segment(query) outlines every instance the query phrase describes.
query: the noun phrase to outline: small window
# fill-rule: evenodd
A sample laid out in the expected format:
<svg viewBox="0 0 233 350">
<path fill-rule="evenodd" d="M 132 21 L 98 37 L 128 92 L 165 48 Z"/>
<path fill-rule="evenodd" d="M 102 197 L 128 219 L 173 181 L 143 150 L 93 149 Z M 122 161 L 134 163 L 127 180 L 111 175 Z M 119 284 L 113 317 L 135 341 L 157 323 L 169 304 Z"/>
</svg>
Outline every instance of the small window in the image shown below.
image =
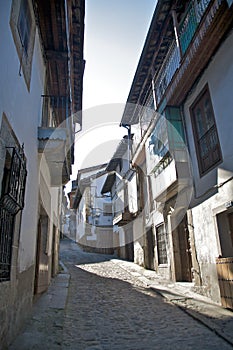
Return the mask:
<svg viewBox="0 0 233 350">
<path fill-rule="evenodd" d="M 17 51 L 19 58 L 19 73 L 21 76 L 21 70 L 23 73 L 28 90 L 30 89 L 31 70 L 34 46 L 35 33 L 36 27 L 32 2 L 28 0 L 12 0 L 11 16 L 10 20 L 10 24 L 14 41 Z"/>
<path fill-rule="evenodd" d="M 111 203 L 109 204 L 104 204 L 103 209 L 103 216 L 112 216 L 112 205 Z"/>
<path fill-rule="evenodd" d="M 30 38 L 30 34 L 32 25 L 31 21 L 31 17 L 29 9 L 28 0 L 21 0 L 19 15 L 17 25 L 17 27 L 21 41 L 22 47 L 24 51 L 24 52 L 27 56 L 29 43 Z"/>
<path fill-rule="evenodd" d="M 166 247 L 167 235 L 165 229 L 165 225 L 163 224 L 161 225 L 156 227 L 157 248 L 158 254 L 158 264 L 166 264 L 168 263 L 167 256 L 167 245 Z"/>
<path fill-rule="evenodd" d="M 210 94 L 207 85 L 191 107 L 191 115 L 194 134 L 195 143 L 198 161 L 200 173 L 201 177 L 222 161 L 220 146 L 214 114 Z"/>
</svg>

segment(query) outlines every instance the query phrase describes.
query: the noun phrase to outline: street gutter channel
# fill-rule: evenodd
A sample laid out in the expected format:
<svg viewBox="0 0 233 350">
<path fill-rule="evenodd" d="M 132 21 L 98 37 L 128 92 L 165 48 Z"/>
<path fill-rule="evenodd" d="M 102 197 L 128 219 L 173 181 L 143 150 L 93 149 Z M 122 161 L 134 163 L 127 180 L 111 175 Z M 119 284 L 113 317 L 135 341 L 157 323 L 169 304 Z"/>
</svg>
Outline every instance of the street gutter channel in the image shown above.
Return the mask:
<svg viewBox="0 0 233 350">
<path fill-rule="evenodd" d="M 233 346 L 233 342 L 227 335 L 223 334 L 221 329 L 212 322 L 207 317 L 199 315 L 198 313 L 184 306 L 179 304 L 179 302 L 185 302 L 189 300 L 194 300 L 193 298 L 189 297 L 183 297 L 185 298 L 179 297 L 170 299 L 162 292 L 158 289 L 154 288 L 156 287 L 149 286 L 150 289 L 161 296 L 168 301 L 172 303 L 182 310 L 182 311 L 190 316 L 197 321 L 205 326 L 212 331 L 218 336 L 224 340 L 229 344 Z"/>
</svg>

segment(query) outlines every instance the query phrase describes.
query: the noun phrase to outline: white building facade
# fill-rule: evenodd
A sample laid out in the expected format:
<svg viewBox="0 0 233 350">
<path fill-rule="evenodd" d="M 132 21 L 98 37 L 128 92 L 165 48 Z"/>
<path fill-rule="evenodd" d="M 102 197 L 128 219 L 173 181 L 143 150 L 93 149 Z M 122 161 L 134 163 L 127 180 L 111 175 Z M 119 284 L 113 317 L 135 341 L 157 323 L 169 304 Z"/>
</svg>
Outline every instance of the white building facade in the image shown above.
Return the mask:
<svg viewBox="0 0 233 350">
<path fill-rule="evenodd" d="M 113 247 L 113 221 L 111 200 L 110 196 L 104 195 L 101 191 L 106 178 L 106 163 L 98 166 L 82 169 L 78 173 L 77 180 L 76 182 L 77 186 L 73 192 L 73 197 L 71 209 L 73 214 L 73 221 L 75 240 L 80 246 L 87 251 L 111 254 L 114 252 Z"/>
<path fill-rule="evenodd" d="M 51 279 L 58 271 L 58 253 L 60 233 L 60 220 L 63 186 L 69 179 L 72 157 L 72 142 L 74 127 L 73 121 L 66 123 L 68 116 L 63 107 L 53 107 L 52 98 L 58 102 L 66 94 L 72 84 L 68 72 L 76 73 L 72 59 L 74 47 L 72 36 L 67 36 L 71 29 L 75 30 L 71 6 L 60 2 L 57 7 L 64 17 L 64 27 L 66 9 L 71 15 L 67 27 L 61 28 L 56 13 L 52 10 L 55 1 L 48 1 L 44 7 L 39 1 L 21 0 L 2 1 L 0 5 L 0 23 L 2 35 L 1 45 L 0 122 L 0 284 L 0 311 L 1 315 L 0 338 L 0 347 L 7 347 L 19 330 L 30 312 L 34 295 L 47 289 Z M 84 2 L 77 1 L 75 5 L 80 15 L 82 28 L 84 15 Z M 55 176 L 51 152 L 61 159 L 57 169 L 58 177 Z M 58 35 L 62 30 L 65 48 L 61 46 L 55 30 Z M 70 117 L 78 105 L 76 96 L 73 101 L 77 104 L 72 110 L 66 103 Z M 71 65 L 68 68 L 68 52 L 67 45 L 70 45 Z M 59 74 L 63 75 L 63 82 L 56 88 L 56 83 L 60 79 Z M 62 68 L 58 75 L 53 72 L 56 67 Z M 53 31 L 49 31 L 52 19 L 54 23 Z M 55 133 L 58 126 L 62 129 Z M 51 18 L 46 14 L 50 10 Z M 82 43 L 82 31 L 79 37 Z M 72 95 L 77 87 L 73 88 Z M 82 56 L 81 43 L 80 50 Z"/>
</svg>

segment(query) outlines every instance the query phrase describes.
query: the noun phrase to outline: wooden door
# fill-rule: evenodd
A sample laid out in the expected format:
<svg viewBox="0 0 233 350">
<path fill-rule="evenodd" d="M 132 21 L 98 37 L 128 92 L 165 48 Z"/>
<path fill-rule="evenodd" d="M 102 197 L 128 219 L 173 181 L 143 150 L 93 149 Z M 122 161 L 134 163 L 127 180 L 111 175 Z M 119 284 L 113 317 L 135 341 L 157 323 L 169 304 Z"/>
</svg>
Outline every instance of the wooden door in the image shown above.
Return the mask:
<svg viewBox="0 0 233 350">
<path fill-rule="evenodd" d="M 187 218 L 186 215 L 180 224 L 179 223 L 178 230 L 179 247 L 180 263 L 180 273 L 181 271 L 180 281 L 189 282 L 193 281 L 192 280 L 192 276 L 191 269 L 192 267 L 191 252 L 189 240 L 189 234 L 187 222 Z"/>
<path fill-rule="evenodd" d="M 146 263 L 146 267 L 149 269 L 153 270 L 155 269 L 154 258 L 155 240 L 154 232 L 152 227 L 146 231 L 146 237 L 147 255 L 147 259 L 145 259 Z"/>
</svg>

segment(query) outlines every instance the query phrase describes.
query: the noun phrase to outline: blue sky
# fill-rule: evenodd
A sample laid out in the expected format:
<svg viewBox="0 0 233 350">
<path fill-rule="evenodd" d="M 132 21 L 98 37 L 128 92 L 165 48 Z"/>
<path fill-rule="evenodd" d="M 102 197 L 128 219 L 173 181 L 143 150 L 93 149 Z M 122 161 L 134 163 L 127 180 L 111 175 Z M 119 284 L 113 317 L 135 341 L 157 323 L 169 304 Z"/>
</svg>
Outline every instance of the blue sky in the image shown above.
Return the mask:
<svg viewBox="0 0 233 350">
<path fill-rule="evenodd" d="M 121 138 L 126 134 L 126 130 L 118 127 L 134 76 L 156 4 L 157 0 L 86 0 L 85 28 L 84 47 L 84 58 L 86 62 L 84 74 L 83 105 L 83 131 L 76 136 L 75 149 L 75 164 L 73 167 L 73 174 L 72 178 L 76 178 L 78 169 L 100 164 L 109 161 L 113 154 Z"/>
<path fill-rule="evenodd" d="M 156 4 L 156 0 L 86 0 L 85 31 L 84 54 L 86 61 L 86 66 L 84 76 L 84 88 L 83 105 L 84 109 L 106 103 L 125 103 L 129 92 L 149 26 Z"/>
</svg>

